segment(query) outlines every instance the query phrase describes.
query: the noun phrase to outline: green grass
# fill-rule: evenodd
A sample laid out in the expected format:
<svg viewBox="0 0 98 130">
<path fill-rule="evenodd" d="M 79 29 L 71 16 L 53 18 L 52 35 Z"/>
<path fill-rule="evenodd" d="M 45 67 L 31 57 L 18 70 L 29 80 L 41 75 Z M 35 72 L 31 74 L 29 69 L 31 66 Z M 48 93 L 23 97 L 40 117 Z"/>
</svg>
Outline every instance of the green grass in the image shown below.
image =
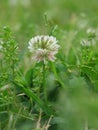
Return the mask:
<svg viewBox="0 0 98 130">
<path fill-rule="evenodd" d="M 0 20 L 0 130 L 98 130 L 98 126 L 97 122 L 98 118 L 98 16 L 98 0 L 73 0 L 57 0 L 35 0 L 23 0 L 0 0 L 0 13 L 1 11 Z M 29 51 L 28 47 L 28 43 L 31 38 L 38 35 L 50 35 L 56 37 L 60 46 L 58 53 L 57 53 L 55 62 L 48 61 L 44 66 L 43 62 L 36 63 L 31 59 L 32 55 Z M 89 42 L 91 46 L 83 46 L 80 44 L 81 42 L 85 45 Z M 92 31 L 88 33 L 87 32 L 88 29 L 92 29 Z M 92 45 L 93 41 L 96 44 Z"/>
</svg>

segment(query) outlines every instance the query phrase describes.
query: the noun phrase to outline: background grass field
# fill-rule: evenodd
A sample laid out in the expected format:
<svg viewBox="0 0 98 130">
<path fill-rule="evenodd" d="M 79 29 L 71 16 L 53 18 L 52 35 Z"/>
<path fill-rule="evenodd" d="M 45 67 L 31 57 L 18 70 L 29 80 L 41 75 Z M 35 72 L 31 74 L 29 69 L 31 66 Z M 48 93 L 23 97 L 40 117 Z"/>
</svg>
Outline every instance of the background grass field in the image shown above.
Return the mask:
<svg viewBox="0 0 98 130">
<path fill-rule="evenodd" d="M 2 39 L 4 43 L 3 46 L 4 49 L 0 48 L 0 130 L 66 130 L 98 130 L 98 66 L 98 0 L 35 0 L 0 0 L 0 45 L 2 45 Z M 60 46 L 56 61 L 52 63 L 49 62 L 46 67 L 46 79 L 47 95 L 48 99 L 47 102 L 44 102 L 43 95 L 44 91 L 39 89 L 43 86 L 42 75 L 42 65 L 43 64 L 39 63 L 35 65 L 31 59 L 31 55 L 28 50 L 28 43 L 30 39 L 37 35 L 51 35 L 57 38 L 58 42 Z M 80 42 L 84 39 L 89 39 L 94 40 L 95 44 L 94 46 L 81 46 Z M 87 33 L 88 29 L 94 30 L 94 35 L 93 32 Z M 50 127 L 44 127 L 50 125 Z"/>
</svg>

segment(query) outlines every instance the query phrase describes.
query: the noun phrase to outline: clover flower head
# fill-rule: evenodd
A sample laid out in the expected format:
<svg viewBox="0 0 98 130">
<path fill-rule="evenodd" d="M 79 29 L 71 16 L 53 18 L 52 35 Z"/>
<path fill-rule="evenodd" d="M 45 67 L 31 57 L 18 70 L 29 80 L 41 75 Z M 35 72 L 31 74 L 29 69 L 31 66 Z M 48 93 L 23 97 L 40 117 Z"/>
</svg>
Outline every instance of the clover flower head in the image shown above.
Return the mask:
<svg viewBox="0 0 98 130">
<path fill-rule="evenodd" d="M 47 60 L 51 61 L 55 61 L 56 57 L 55 56 L 58 52 L 58 50 L 60 46 L 57 44 L 58 42 L 55 37 L 46 35 L 39 35 L 41 36 L 36 36 L 32 38 L 29 42 L 28 50 L 29 48 L 29 50 L 32 54 L 32 58 L 33 60 L 38 62 L 42 61 L 46 62 Z"/>
</svg>

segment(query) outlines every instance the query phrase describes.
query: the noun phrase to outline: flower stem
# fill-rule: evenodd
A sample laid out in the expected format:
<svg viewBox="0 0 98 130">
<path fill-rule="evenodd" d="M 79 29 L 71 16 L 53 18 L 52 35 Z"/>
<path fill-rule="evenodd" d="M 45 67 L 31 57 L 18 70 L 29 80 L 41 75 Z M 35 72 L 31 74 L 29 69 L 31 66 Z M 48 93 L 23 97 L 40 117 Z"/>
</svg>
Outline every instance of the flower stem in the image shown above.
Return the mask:
<svg viewBox="0 0 98 130">
<path fill-rule="evenodd" d="M 45 63 L 43 61 L 43 86 L 44 98 L 45 102 L 47 102 L 47 96 L 46 83 L 46 74 Z"/>
</svg>

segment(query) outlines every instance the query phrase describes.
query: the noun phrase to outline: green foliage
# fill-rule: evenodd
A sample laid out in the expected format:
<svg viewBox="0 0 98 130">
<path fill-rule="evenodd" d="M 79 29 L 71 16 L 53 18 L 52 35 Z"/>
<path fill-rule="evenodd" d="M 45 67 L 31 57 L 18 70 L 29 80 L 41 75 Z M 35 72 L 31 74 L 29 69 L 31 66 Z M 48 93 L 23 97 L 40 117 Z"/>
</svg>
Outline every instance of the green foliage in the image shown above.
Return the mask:
<svg viewBox="0 0 98 130">
<path fill-rule="evenodd" d="M 97 118 L 98 118 L 98 62 L 98 0 L 85 1 L 71 0 L 66 1 L 62 0 L 47 0 L 38 1 L 40 0 L 33 1 L 35 0 L 0 0 L 0 13 L 1 11 L 0 20 L 0 84 L 0 130 L 98 130 Z M 56 55 L 57 59 L 53 62 L 47 62 L 47 64 L 42 63 L 44 62 L 36 63 L 32 60 L 32 55 L 28 51 L 28 42 L 34 35 L 51 35 L 56 37 L 60 46 L 58 54 Z"/>
<path fill-rule="evenodd" d="M 1 62 L 0 67 L 0 73 L 1 71 L 0 76 L 0 80 L 1 84 L 0 85 L 4 85 L 9 82 L 11 81 L 9 80 L 13 80 L 16 74 L 16 71 L 17 67 L 16 67 L 18 59 L 18 45 L 16 41 L 14 39 L 12 35 L 11 31 L 9 27 L 5 27 L 2 29 L 1 27 L 0 41 L 1 39 L 0 44 L 1 48 L 0 53 L 0 64 Z"/>
</svg>

